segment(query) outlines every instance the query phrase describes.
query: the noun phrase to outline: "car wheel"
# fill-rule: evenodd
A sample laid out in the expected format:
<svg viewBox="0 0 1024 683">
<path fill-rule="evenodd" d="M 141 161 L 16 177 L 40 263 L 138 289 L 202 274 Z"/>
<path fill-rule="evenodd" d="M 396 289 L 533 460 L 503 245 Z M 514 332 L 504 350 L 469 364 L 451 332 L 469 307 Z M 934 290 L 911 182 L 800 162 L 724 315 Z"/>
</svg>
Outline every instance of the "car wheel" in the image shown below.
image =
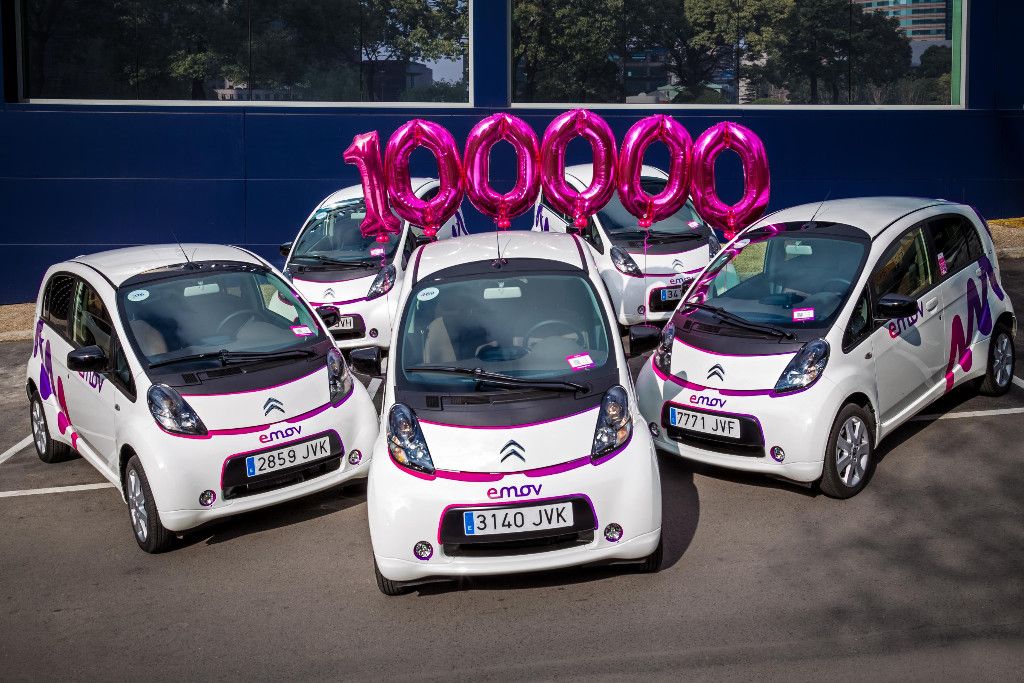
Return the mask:
<svg viewBox="0 0 1024 683">
<path fill-rule="evenodd" d="M 133 534 L 140 548 L 147 553 L 159 553 L 169 549 L 175 540 L 175 535 L 162 525 L 147 477 L 138 456 L 132 456 L 127 465 L 124 478 L 125 495 L 128 505 Z"/>
<path fill-rule="evenodd" d="M 377 585 L 381 593 L 387 596 L 397 596 L 405 594 L 409 592 L 409 587 L 404 583 L 388 579 L 382 575 L 375 560 L 374 563 L 374 569 Z"/>
<path fill-rule="evenodd" d="M 655 550 L 642 561 L 639 565 L 639 571 L 643 573 L 655 573 L 660 570 L 663 560 L 663 538 L 659 538 L 659 542 Z"/>
<path fill-rule="evenodd" d="M 1015 350 L 1013 340 L 1009 330 L 1004 327 L 997 327 L 989 345 L 989 355 L 987 369 L 980 386 L 979 391 L 983 394 L 991 396 L 999 396 L 1007 393 L 1012 386 L 1015 367 Z"/>
<path fill-rule="evenodd" d="M 840 499 L 850 498 L 860 492 L 865 486 L 873 470 L 874 420 L 870 412 L 858 405 L 851 403 L 846 405 L 839 411 L 830 433 L 824 457 L 824 466 L 819 489 L 828 496 Z"/>
<path fill-rule="evenodd" d="M 33 392 L 30 404 L 30 419 L 33 441 L 39 459 L 45 463 L 52 464 L 70 459 L 74 452 L 68 445 L 55 441 L 50 435 L 43 405 L 38 393 Z"/>
</svg>

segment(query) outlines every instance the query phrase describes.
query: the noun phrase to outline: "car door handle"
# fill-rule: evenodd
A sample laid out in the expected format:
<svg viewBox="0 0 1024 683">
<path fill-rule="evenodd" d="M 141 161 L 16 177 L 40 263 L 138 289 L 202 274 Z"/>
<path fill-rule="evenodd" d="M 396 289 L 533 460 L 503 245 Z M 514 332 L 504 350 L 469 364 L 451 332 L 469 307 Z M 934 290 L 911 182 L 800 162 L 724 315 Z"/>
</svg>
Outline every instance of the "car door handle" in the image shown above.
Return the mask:
<svg viewBox="0 0 1024 683">
<path fill-rule="evenodd" d="M 937 308 L 938 304 L 938 298 L 934 298 L 926 302 L 925 307 L 926 312 L 932 312 Z"/>
</svg>

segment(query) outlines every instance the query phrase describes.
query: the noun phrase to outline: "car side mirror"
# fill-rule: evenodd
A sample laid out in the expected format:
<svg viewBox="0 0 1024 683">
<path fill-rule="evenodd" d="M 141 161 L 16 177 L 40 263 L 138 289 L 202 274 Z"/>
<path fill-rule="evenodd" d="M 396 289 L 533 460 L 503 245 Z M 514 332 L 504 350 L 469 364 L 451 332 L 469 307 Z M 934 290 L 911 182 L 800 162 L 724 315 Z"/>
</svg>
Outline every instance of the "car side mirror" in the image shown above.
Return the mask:
<svg viewBox="0 0 1024 683">
<path fill-rule="evenodd" d="M 105 371 L 108 367 L 108 359 L 104 351 L 99 346 L 91 345 L 70 351 L 68 354 L 66 363 L 69 370 L 76 372 L 100 372 Z"/>
<path fill-rule="evenodd" d="M 662 331 L 658 326 L 647 324 L 632 325 L 629 329 L 629 357 L 637 357 L 655 348 L 658 344 L 661 337 Z"/>
<path fill-rule="evenodd" d="M 351 350 L 349 356 L 350 362 L 354 370 L 362 374 L 374 377 L 378 377 L 382 376 L 382 362 L 381 351 L 379 347 L 360 347 Z"/>
<path fill-rule="evenodd" d="M 320 317 L 325 325 L 329 328 L 336 326 L 340 321 L 340 313 L 337 307 L 324 305 L 316 308 L 316 312 Z"/>
<path fill-rule="evenodd" d="M 292 244 L 291 242 L 284 242 L 279 247 L 279 251 L 281 256 L 288 257 L 290 253 Z"/>
<path fill-rule="evenodd" d="M 919 312 L 917 300 L 907 296 L 898 294 L 886 294 L 879 299 L 876 304 L 874 318 L 876 322 L 883 322 L 894 319 L 915 317 Z"/>
</svg>

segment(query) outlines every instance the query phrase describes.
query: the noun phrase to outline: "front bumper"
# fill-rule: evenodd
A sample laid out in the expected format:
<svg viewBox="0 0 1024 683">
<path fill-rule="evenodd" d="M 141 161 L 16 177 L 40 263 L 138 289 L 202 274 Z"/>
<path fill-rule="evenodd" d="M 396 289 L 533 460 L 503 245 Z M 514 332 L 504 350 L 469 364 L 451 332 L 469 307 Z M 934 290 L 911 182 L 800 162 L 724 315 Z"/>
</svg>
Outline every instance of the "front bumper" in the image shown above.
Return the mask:
<svg viewBox="0 0 1024 683">
<path fill-rule="evenodd" d="M 683 274 L 676 276 L 658 276 L 631 277 L 615 271 L 602 274 L 608 290 L 619 325 L 627 326 L 649 322 L 669 321 L 679 300 L 662 304 L 662 310 L 653 310 L 652 301 L 660 302 L 660 291 L 667 288 L 681 287 L 684 292 L 693 275 Z"/>
<path fill-rule="evenodd" d="M 368 517 L 375 560 L 382 574 L 393 581 L 412 581 L 427 578 L 490 575 L 537 571 L 600 562 L 640 560 L 653 552 L 659 543 L 661 524 L 661 492 L 657 464 L 649 436 L 644 433 L 642 424 L 636 423 L 631 443 L 617 455 L 598 465 L 587 464 L 577 469 L 541 477 L 509 474 L 494 482 L 460 481 L 438 478 L 427 480 L 404 471 L 391 460 L 381 439 L 375 452 L 368 489 Z M 500 502 L 526 506 L 571 498 L 588 498 L 594 514 L 594 531 L 569 546 L 539 546 L 506 550 L 493 548 L 484 553 L 447 552 L 442 542 L 441 521 L 448 507 L 490 507 L 496 502 L 487 492 L 526 485 L 536 486 L 536 495 L 506 498 Z M 421 561 L 412 554 L 415 543 L 428 540 L 434 548 L 431 558 Z M 613 521 L 623 528 L 623 537 L 616 543 L 604 539 L 603 528 Z"/>
<path fill-rule="evenodd" d="M 389 294 L 369 301 L 365 300 L 340 305 L 332 304 L 324 304 L 337 308 L 340 315 L 353 317 L 356 326 L 351 330 L 343 330 L 336 326 L 329 329 L 337 345 L 341 350 L 367 346 L 375 346 L 384 349 L 389 348 L 392 331 L 392 322 L 396 316 L 397 292 L 394 287 Z"/>
</svg>

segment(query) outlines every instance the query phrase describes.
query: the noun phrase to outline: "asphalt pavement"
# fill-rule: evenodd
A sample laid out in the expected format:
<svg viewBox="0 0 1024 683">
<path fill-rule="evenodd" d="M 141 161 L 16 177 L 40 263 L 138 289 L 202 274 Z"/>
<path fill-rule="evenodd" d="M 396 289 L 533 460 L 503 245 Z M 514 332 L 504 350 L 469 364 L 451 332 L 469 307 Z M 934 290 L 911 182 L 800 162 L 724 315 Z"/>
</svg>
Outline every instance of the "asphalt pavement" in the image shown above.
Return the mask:
<svg viewBox="0 0 1024 683">
<path fill-rule="evenodd" d="M 1020 680 L 1024 668 L 1024 379 L 1007 396 L 994 400 L 957 389 L 884 443 L 875 477 L 862 495 L 839 502 L 794 485 L 695 465 L 661 455 L 666 560 L 660 573 L 646 576 L 622 567 L 594 567 L 424 586 L 406 597 L 386 598 L 375 587 L 366 518 L 365 485 L 355 485 L 228 520 L 188 536 L 181 548 L 159 556 L 144 555 L 130 537 L 127 509 L 112 488 L 39 493 L 39 489 L 101 483 L 103 478 L 81 459 L 45 466 L 28 444 L 0 463 L 0 679 L 23 679 L 491 679 L 666 678 L 923 680 L 927 679 Z M 31 343 L 0 343 L 0 454 L 29 435 L 23 373 Z M 1024 260 L 1003 263 L 1003 283 L 1019 311 L 1024 311 Z"/>
</svg>

